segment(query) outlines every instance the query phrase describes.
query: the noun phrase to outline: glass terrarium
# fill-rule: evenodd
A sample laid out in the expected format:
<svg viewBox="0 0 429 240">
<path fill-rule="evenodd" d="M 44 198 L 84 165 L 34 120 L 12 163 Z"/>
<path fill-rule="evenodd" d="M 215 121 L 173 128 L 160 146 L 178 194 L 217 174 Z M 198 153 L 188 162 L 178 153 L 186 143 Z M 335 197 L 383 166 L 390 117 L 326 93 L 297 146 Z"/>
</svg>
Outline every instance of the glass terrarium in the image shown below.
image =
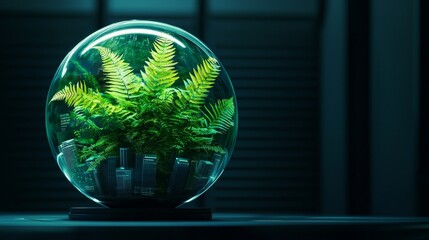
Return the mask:
<svg viewBox="0 0 429 240">
<path fill-rule="evenodd" d="M 224 68 L 214 54 L 198 39 L 181 29 L 162 23 L 133 20 L 110 25 L 90 35 L 74 47 L 61 63 L 50 86 L 46 104 L 46 128 L 50 146 L 60 168 L 70 182 L 83 194 L 94 201 L 108 207 L 175 207 L 196 198 L 209 188 L 220 176 L 229 160 L 234 147 L 237 133 L 237 104 L 232 84 Z"/>
</svg>

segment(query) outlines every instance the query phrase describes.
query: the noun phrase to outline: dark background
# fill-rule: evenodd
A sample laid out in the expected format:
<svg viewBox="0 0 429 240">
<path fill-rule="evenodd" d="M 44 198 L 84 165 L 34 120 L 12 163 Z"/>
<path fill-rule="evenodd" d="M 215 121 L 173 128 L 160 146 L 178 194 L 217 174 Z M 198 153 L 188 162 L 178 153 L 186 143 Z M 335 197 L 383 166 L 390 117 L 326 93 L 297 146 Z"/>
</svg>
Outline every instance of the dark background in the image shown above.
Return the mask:
<svg viewBox="0 0 429 240">
<path fill-rule="evenodd" d="M 239 111 L 239 134 L 235 151 L 223 176 L 207 193 L 189 205 L 211 207 L 218 212 L 249 212 L 340 215 L 344 214 L 409 216 L 429 215 L 429 160 L 429 100 L 428 41 L 429 17 L 423 14 L 429 10 L 429 2 L 421 0 L 263 0 L 183 0 L 179 1 L 137 0 L 16 0 L 12 1 L 0 0 L 0 98 L 1 106 L 0 211 L 66 211 L 71 206 L 95 206 L 71 186 L 58 168 L 49 148 L 44 127 L 44 110 L 47 92 L 54 73 L 67 52 L 90 33 L 108 24 L 122 20 L 135 19 L 160 21 L 181 27 L 203 40 L 219 57 L 232 79 L 237 95 Z"/>
</svg>

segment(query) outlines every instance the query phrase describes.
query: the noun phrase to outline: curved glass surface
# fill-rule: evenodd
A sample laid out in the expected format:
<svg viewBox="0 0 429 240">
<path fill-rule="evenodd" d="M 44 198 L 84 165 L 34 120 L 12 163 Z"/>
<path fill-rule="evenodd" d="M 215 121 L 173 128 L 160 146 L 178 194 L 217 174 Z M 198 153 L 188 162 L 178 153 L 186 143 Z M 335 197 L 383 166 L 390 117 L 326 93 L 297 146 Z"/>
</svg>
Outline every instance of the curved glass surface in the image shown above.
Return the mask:
<svg viewBox="0 0 429 240">
<path fill-rule="evenodd" d="M 110 25 L 90 35 L 74 47 L 61 63 L 51 83 L 46 104 L 46 128 L 50 147 L 60 168 L 70 182 L 88 198 L 108 207 L 174 207 L 197 197 L 209 188 L 219 177 L 228 163 L 235 144 L 238 118 L 236 99 L 231 81 L 219 60 L 201 41 L 183 30 L 170 25 L 154 22 L 133 20 Z"/>
</svg>

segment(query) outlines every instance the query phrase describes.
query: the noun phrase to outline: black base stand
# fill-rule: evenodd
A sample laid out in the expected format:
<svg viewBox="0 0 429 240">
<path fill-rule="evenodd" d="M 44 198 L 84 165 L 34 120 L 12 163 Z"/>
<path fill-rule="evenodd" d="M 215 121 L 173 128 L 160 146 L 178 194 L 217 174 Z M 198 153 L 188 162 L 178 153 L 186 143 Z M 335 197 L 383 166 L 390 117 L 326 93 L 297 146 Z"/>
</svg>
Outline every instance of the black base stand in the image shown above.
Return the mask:
<svg viewBox="0 0 429 240">
<path fill-rule="evenodd" d="M 135 221 L 168 220 L 172 221 L 195 220 L 212 220 L 212 213 L 210 208 L 163 208 L 153 209 L 131 208 L 116 208 L 94 207 L 72 207 L 69 211 L 69 219 L 74 220 L 107 220 L 112 221 L 116 220 Z"/>
</svg>

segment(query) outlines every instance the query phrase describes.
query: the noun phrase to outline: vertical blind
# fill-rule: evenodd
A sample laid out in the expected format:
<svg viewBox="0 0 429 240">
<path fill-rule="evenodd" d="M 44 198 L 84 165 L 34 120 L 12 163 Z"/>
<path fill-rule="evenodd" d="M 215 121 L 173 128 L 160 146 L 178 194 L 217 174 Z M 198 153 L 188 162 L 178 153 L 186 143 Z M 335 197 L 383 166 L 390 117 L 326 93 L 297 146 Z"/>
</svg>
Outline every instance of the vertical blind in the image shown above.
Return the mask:
<svg viewBox="0 0 429 240">
<path fill-rule="evenodd" d="M 239 116 L 239 132 L 236 149 L 227 168 L 217 184 L 199 200 L 197 205 L 211 207 L 218 211 L 232 211 L 313 213 L 319 211 L 319 36 L 320 29 L 319 9 L 310 12 L 297 1 L 280 1 L 286 10 L 289 2 L 295 4 L 295 11 L 278 12 L 273 16 L 266 12 L 260 14 L 254 11 L 250 14 L 242 11 L 238 14 L 224 13 L 216 9 L 216 1 L 210 0 L 204 17 L 203 34 L 204 40 L 220 59 L 231 77 L 237 96 Z M 71 206 L 94 206 L 70 185 L 57 167 L 49 149 L 44 128 L 44 107 L 49 84 L 61 60 L 74 45 L 97 28 L 94 13 L 77 11 L 59 14 L 54 11 L 9 11 L 0 8 L 0 26 L 3 32 L 1 39 L 0 58 L 2 76 L 1 80 L 2 132 L 2 153 L 0 175 L 2 194 L 0 210 L 65 210 Z M 190 12 L 184 11 L 176 16 L 173 11 L 155 14 L 134 12 L 128 14 L 126 9 L 106 13 L 108 23 L 134 18 L 161 21 L 175 25 L 193 33 L 197 33 L 197 6 Z"/>
</svg>

